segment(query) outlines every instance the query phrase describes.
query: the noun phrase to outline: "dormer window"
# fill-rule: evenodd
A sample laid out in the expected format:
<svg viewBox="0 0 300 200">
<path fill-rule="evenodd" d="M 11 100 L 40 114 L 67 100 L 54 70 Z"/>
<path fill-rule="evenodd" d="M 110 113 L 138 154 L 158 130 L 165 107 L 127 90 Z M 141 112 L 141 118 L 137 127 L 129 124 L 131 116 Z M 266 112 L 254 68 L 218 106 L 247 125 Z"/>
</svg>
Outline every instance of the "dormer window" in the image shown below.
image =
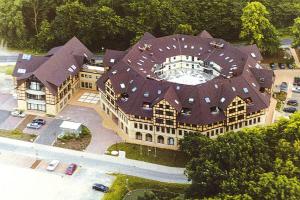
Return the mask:
<svg viewBox="0 0 300 200">
<path fill-rule="evenodd" d="M 212 114 L 218 114 L 220 110 L 219 109 L 217 106 L 214 106 L 210 108 L 211 115 Z"/>
<path fill-rule="evenodd" d="M 245 101 L 247 105 L 252 105 L 253 103 L 252 99 L 251 98 L 251 97 L 247 98 L 246 97 Z"/>
<path fill-rule="evenodd" d="M 149 97 L 149 92 L 144 92 L 144 97 Z"/>
<path fill-rule="evenodd" d="M 186 116 L 191 115 L 191 109 L 189 108 L 182 108 L 181 113 L 181 114 Z"/>
<path fill-rule="evenodd" d="M 152 105 L 148 102 L 143 102 L 143 109 L 149 110 L 152 109 L 151 106 Z"/>
<path fill-rule="evenodd" d="M 192 104 L 194 102 L 194 98 L 189 98 L 188 100 L 189 104 Z"/>
<path fill-rule="evenodd" d="M 265 79 L 264 78 L 260 78 L 259 81 L 260 83 L 264 83 L 265 81 Z"/>
<path fill-rule="evenodd" d="M 129 96 L 127 93 L 122 93 L 121 96 L 121 101 L 126 102 L 128 100 Z"/>
</svg>

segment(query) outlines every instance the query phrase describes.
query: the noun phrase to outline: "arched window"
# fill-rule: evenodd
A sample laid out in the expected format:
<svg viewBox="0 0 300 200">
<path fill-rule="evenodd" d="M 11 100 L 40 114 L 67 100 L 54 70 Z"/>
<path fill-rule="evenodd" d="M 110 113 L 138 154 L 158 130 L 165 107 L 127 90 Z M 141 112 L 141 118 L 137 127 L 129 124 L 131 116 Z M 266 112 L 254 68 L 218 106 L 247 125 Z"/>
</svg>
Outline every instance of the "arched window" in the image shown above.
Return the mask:
<svg viewBox="0 0 300 200">
<path fill-rule="evenodd" d="M 146 134 L 146 141 L 151 142 L 152 142 L 152 135 L 150 134 Z"/>
<path fill-rule="evenodd" d="M 136 132 L 136 139 L 138 140 L 142 140 L 142 134 L 140 132 Z"/>
<path fill-rule="evenodd" d="M 168 145 L 174 145 L 174 138 L 170 137 L 168 139 Z"/>
<path fill-rule="evenodd" d="M 157 142 L 163 144 L 164 144 L 164 137 L 162 136 L 158 136 L 157 138 Z"/>
</svg>

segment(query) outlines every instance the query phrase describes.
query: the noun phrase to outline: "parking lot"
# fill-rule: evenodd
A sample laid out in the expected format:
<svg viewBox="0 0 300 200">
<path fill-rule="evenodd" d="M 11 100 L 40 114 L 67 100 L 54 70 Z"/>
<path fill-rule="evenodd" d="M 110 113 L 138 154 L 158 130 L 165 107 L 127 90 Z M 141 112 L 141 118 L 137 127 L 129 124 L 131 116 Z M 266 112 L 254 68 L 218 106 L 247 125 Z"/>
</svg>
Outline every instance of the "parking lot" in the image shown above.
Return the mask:
<svg viewBox="0 0 300 200">
<path fill-rule="evenodd" d="M 94 169 L 79 167 L 72 176 L 66 175 L 64 173 L 65 169 L 68 165 L 68 163 L 61 163 L 54 172 L 49 172 L 45 169 L 48 161 L 42 161 L 34 170 L 29 167 L 35 160 L 34 158 L 18 156 L 5 155 L 5 153 L 0 155 L 0 189 L 1 187 L 0 199 L 11 200 L 20 199 L 41 200 L 39 199 L 48 200 L 70 200 L 68 199 L 77 200 L 100 200 L 105 195 L 101 192 L 95 191 L 91 188 L 94 183 L 100 183 L 110 187 L 115 177 L 105 174 L 105 173 Z"/>
</svg>

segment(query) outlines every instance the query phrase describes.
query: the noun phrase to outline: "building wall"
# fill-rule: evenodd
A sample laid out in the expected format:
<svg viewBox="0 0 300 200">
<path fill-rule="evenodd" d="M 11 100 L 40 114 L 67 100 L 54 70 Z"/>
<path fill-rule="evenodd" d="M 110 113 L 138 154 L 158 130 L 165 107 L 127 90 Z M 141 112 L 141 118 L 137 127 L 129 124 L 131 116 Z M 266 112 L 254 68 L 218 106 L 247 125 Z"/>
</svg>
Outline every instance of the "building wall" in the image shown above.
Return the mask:
<svg viewBox="0 0 300 200">
<path fill-rule="evenodd" d="M 85 89 L 96 91 L 97 89 L 96 81 L 98 80 L 101 75 L 99 73 L 85 72 L 81 72 L 79 73 L 80 81 L 80 88 Z"/>
<path fill-rule="evenodd" d="M 136 116 L 128 115 L 119 108 L 116 107 L 115 100 L 118 98 L 115 94 L 110 81 L 108 80 L 105 85 L 105 91 L 100 91 L 100 97 L 101 95 L 100 104 L 102 109 L 118 126 L 124 133 L 128 135 L 127 142 L 152 146 L 170 149 L 178 149 L 178 143 L 186 134 L 193 133 L 203 134 L 204 135 L 211 138 L 215 138 L 223 134 L 228 131 L 237 131 L 245 127 L 249 127 L 261 124 L 263 124 L 265 120 L 265 112 L 264 110 L 254 113 L 246 114 L 247 103 L 237 96 L 230 104 L 225 112 L 228 117 L 225 121 L 217 122 L 213 124 L 199 125 L 180 123 L 176 122 L 176 117 L 178 114 L 174 108 L 164 99 L 153 106 L 153 119 Z M 171 120 L 174 122 L 166 124 L 166 120 Z M 172 114 L 166 115 L 167 112 L 172 112 Z M 158 122 L 156 119 L 163 119 Z M 170 144 L 170 137 L 173 141 Z M 164 141 L 162 142 L 162 137 Z"/>
</svg>

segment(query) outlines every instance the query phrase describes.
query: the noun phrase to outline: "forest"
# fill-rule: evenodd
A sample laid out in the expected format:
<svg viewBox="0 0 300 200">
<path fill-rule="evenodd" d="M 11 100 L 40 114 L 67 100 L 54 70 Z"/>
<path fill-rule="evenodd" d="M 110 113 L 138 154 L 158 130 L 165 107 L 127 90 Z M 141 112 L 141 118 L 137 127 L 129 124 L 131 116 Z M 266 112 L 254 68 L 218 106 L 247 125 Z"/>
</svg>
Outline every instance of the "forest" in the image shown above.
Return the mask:
<svg viewBox="0 0 300 200">
<path fill-rule="evenodd" d="M 300 117 L 300 113 L 292 115 L 291 119 L 282 119 L 273 125 L 250 128 L 247 128 L 237 132 L 231 132 L 219 137 L 216 139 L 211 139 L 204 136 L 194 135 L 185 136 L 181 143 L 181 149 L 188 154 L 191 159 L 186 168 L 186 174 L 192 183 L 186 193 L 186 199 L 229 200 L 286 200 L 293 200 L 300 199 Z"/>
<path fill-rule="evenodd" d="M 0 0 L 0 37 L 6 41 L 10 47 L 34 49 L 42 51 L 65 42 L 75 35 L 87 45 L 92 50 L 98 52 L 102 49 L 111 48 L 124 50 L 140 38 L 143 33 L 147 31 L 158 37 L 176 33 L 196 34 L 205 29 L 215 37 L 219 37 L 231 41 L 236 41 L 247 38 L 241 32 L 243 28 L 241 17 L 243 13 L 243 8 L 251 1 L 247 0 L 136 0 L 9 0 Z M 293 25 L 294 19 L 300 16 L 300 0 L 259 0 L 265 7 L 267 11 L 263 14 L 274 30 L 288 27 Z M 274 35 L 272 31 L 268 36 Z"/>
</svg>

